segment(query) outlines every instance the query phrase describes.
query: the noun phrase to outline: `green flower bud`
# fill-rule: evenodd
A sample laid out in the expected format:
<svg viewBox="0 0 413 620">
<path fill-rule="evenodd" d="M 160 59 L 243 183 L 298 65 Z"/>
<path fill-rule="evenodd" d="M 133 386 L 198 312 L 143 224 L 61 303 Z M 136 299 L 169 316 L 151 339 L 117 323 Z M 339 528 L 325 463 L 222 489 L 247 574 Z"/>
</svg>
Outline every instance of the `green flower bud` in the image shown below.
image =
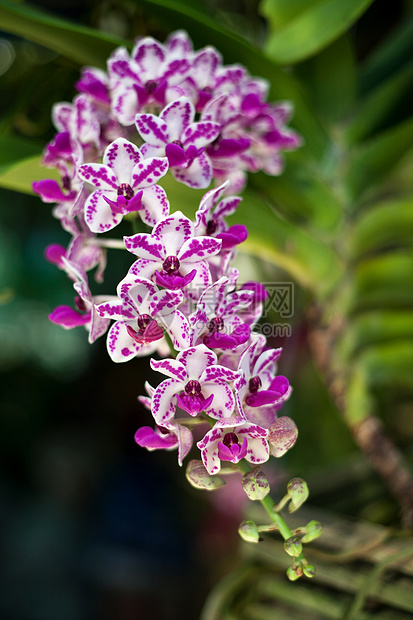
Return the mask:
<svg viewBox="0 0 413 620">
<path fill-rule="evenodd" d="M 297 536 L 295 536 L 288 538 L 284 543 L 284 548 L 285 550 L 290 556 L 297 557 L 302 553 L 302 544 L 300 540 Z"/>
<path fill-rule="evenodd" d="M 252 470 L 251 470 L 245 474 L 242 479 L 242 485 L 245 492 L 250 500 L 262 500 L 270 491 L 270 486 L 266 476 L 262 471 L 257 468 Z"/>
<path fill-rule="evenodd" d="M 288 507 L 290 513 L 295 512 L 307 499 L 309 495 L 308 487 L 306 483 L 303 479 L 299 478 L 294 478 L 290 480 L 287 486 L 287 492 L 291 500 Z"/>
<path fill-rule="evenodd" d="M 304 528 L 305 532 L 304 536 L 302 536 L 301 541 L 307 543 L 312 541 L 319 537 L 322 532 L 323 528 L 322 524 L 320 522 L 313 520 L 308 523 Z"/>
<path fill-rule="evenodd" d="M 252 521 L 247 521 L 243 520 L 240 524 L 238 531 L 242 539 L 247 542 L 255 543 L 259 543 L 259 533 L 256 524 Z"/>
<path fill-rule="evenodd" d="M 287 576 L 290 581 L 295 581 L 300 578 L 303 574 L 303 570 L 301 564 L 292 564 L 294 565 L 289 568 L 288 568 L 286 572 Z"/>
<path fill-rule="evenodd" d="M 211 476 L 206 469 L 201 461 L 193 459 L 194 460 L 189 461 L 186 472 L 186 476 L 191 485 L 196 488 L 210 491 L 221 487 L 227 483 L 223 479 L 216 476 Z"/>
<path fill-rule="evenodd" d="M 311 578 L 315 576 L 316 570 L 314 566 L 310 564 L 306 564 L 308 565 L 303 566 L 303 571 L 305 576 L 309 578 Z"/>
</svg>

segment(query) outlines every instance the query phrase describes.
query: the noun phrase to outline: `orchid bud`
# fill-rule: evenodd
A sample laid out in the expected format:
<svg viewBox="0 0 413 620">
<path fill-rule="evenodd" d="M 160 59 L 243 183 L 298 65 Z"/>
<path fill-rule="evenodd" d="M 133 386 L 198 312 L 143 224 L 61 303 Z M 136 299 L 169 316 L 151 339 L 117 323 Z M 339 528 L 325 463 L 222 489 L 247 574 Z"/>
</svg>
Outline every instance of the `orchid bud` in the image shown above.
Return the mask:
<svg viewBox="0 0 413 620">
<path fill-rule="evenodd" d="M 261 470 L 257 469 L 253 469 L 248 472 L 243 476 L 242 481 L 242 485 L 245 492 L 250 500 L 262 500 L 270 491 L 270 486 L 266 476 Z"/>
<path fill-rule="evenodd" d="M 287 486 L 287 492 L 290 498 L 290 502 L 288 508 L 290 513 L 295 512 L 307 499 L 309 495 L 308 487 L 306 483 L 303 479 L 299 478 L 294 478 L 290 480 Z"/>
<path fill-rule="evenodd" d="M 300 540 L 297 536 L 295 536 L 288 538 L 284 543 L 284 548 L 287 554 L 294 557 L 299 557 L 302 552 L 302 544 Z"/>
<path fill-rule="evenodd" d="M 286 416 L 282 416 L 273 423 L 269 429 L 268 440 L 271 454 L 276 457 L 281 457 L 295 444 L 298 434 L 298 430 L 294 421 L 290 418 Z"/>
<path fill-rule="evenodd" d="M 224 486 L 226 483 L 223 479 L 216 476 L 211 476 L 206 469 L 201 461 L 194 459 L 189 461 L 186 472 L 186 476 L 191 485 L 196 488 L 210 491 Z"/>
<path fill-rule="evenodd" d="M 303 573 L 303 569 L 301 563 L 297 563 L 299 564 L 294 563 L 291 567 L 288 568 L 286 572 L 287 576 L 290 581 L 295 581 L 302 577 Z"/>
<path fill-rule="evenodd" d="M 315 576 L 316 570 L 314 566 L 310 564 L 307 564 L 303 566 L 303 571 L 305 576 L 309 578 L 311 578 Z"/>
<path fill-rule="evenodd" d="M 312 541 L 316 539 L 322 533 L 323 527 L 321 523 L 312 519 L 305 527 L 305 533 L 301 540 L 304 544 Z"/>
<path fill-rule="evenodd" d="M 256 524 L 252 521 L 248 520 L 248 521 L 243 520 L 240 524 L 238 530 L 239 534 L 244 541 L 254 543 L 259 543 L 259 533 Z"/>
</svg>

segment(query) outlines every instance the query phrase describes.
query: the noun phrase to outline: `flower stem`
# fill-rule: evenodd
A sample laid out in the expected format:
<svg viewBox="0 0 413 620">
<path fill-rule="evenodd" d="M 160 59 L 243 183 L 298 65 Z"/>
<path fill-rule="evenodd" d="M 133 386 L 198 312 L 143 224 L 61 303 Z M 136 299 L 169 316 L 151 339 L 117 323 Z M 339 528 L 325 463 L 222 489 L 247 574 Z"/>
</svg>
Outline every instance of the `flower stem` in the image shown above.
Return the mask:
<svg viewBox="0 0 413 620">
<path fill-rule="evenodd" d="M 290 539 L 293 535 L 291 530 L 280 513 L 275 510 L 276 507 L 277 506 L 269 494 L 267 496 L 260 500 L 261 504 L 262 504 L 273 523 L 275 524 L 284 540 Z M 238 463 L 240 469 L 242 473 L 246 473 L 251 470 L 251 468 L 244 459 Z M 302 553 L 300 556 L 296 558 L 298 560 L 303 559 Z"/>
<path fill-rule="evenodd" d="M 95 238 L 88 240 L 88 244 L 94 246 L 115 249 L 121 249 L 126 250 L 123 240 L 119 239 L 102 239 Z"/>
</svg>

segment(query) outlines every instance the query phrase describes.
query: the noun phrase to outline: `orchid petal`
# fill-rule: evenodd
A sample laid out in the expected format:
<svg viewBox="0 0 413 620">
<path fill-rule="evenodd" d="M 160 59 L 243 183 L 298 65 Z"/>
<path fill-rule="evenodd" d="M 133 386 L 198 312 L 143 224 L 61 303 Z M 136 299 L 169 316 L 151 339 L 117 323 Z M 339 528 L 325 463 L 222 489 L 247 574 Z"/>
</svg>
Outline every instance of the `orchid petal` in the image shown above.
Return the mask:
<svg viewBox="0 0 413 620">
<path fill-rule="evenodd" d="M 142 139 L 146 142 L 153 146 L 163 147 L 170 141 L 169 136 L 168 125 L 160 118 L 151 114 L 137 114 L 135 120 L 137 129 Z"/>
<path fill-rule="evenodd" d="M 144 159 L 134 167 L 132 175 L 132 187 L 135 189 L 144 189 L 156 184 L 159 180 L 162 177 L 168 172 L 168 158 L 155 158 Z"/>
</svg>

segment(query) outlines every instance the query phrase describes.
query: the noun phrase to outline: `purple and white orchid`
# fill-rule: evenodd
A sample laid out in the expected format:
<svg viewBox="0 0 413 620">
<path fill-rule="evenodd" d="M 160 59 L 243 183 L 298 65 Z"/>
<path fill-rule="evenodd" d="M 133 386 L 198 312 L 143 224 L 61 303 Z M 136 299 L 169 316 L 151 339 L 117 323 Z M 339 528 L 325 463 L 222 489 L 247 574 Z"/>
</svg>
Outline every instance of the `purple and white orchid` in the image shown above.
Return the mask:
<svg viewBox="0 0 413 620">
<path fill-rule="evenodd" d="M 97 233 L 105 232 L 117 226 L 125 215 L 129 213 L 139 211 L 144 222 L 150 225 L 154 225 L 158 219 L 166 216 L 169 212 L 169 204 L 167 200 L 165 191 L 157 183 L 166 173 L 168 169 L 168 162 L 166 158 L 153 157 L 145 160 L 139 148 L 132 143 L 122 138 L 118 138 L 106 148 L 102 164 L 84 164 L 78 169 L 81 179 L 93 186 L 95 190 L 88 198 L 85 205 L 85 219 L 91 231 Z"/>
<path fill-rule="evenodd" d="M 211 45 L 195 52 L 188 34 L 178 30 L 163 44 L 148 36 L 137 39 L 130 55 L 124 46 L 112 51 L 106 70 L 84 67 L 73 102 L 55 104 L 52 115 L 58 133 L 45 149 L 44 165 L 57 168 L 61 180 L 48 179 L 34 183 L 34 189 L 46 203 L 54 203 L 53 213 L 71 238 L 67 245 L 51 244 L 46 250 L 46 258 L 69 276 L 76 292 L 75 307 L 58 306 L 49 319 L 67 329 L 82 325 L 88 330 L 91 343 L 108 330 L 107 351 L 114 362 L 128 362 L 138 356 L 151 355 L 150 368 L 166 376 L 155 388 L 146 382 L 146 394 L 137 399 L 150 412 L 155 424 L 140 426 L 135 435 L 135 442 L 148 450 L 177 450 L 179 465 L 194 447 L 202 459 L 194 468 L 208 479 L 220 472 L 223 464 L 241 467 L 244 460 L 256 467 L 272 456 L 279 457 L 294 445 L 298 431 L 293 419 L 277 413 L 292 392 L 287 378 L 276 374 L 281 348 L 272 348 L 264 336 L 253 332 L 260 319 L 267 294 L 260 282 L 240 283 L 238 271 L 231 263 L 249 234 L 244 224 L 231 224 L 226 221 L 238 208 L 248 172 L 262 171 L 276 176 L 283 168 L 283 152 L 299 147 L 300 137 L 286 126 L 291 113 L 290 103 L 268 103 L 268 82 L 250 76 L 242 65 L 224 65 L 221 54 Z M 129 260 L 118 280 L 117 296 L 94 294 L 102 285 L 107 258 L 113 250 L 126 250 L 124 257 Z M 169 196 L 192 193 L 175 182 L 207 192 L 187 207 L 196 215 L 191 219 L 179 209 L 171 213 L 165 187 L 166 174 L 173 179 Z M 108 238 L 107 232 L 120 225 L 123 232 L 116 238 Z M 86 276 L 94 269 L 94 282 Z M 193 447 L 193 432 L 199 441 Z M 211 489 L 210 480 L 201 484 Z"/>
</svg>

